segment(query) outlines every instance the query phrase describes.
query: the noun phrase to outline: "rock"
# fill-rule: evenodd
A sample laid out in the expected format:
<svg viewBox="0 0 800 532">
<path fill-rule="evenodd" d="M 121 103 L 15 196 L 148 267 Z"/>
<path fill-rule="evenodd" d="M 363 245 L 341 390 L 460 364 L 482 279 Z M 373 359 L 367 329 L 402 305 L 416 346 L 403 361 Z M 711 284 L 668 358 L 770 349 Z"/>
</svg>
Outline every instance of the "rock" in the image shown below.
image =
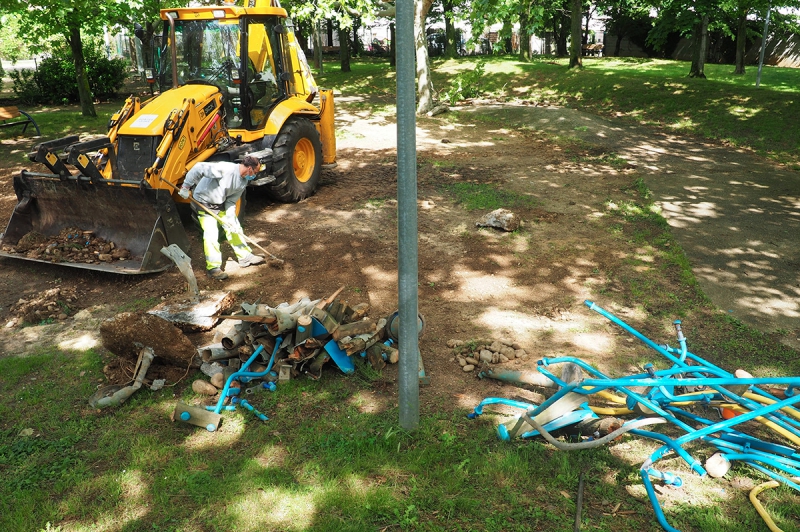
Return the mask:
<svg viewBox="0 0 800 532">
<path fill-rule="evenodd" d="M 516 358 L 515 357 L 515 350 L 509 346 L 505 346 L 498 352 L 502 355 L 510 359 Z"/>
<path fill-rule="evenodd" d="M 451 348 L 461 347 L 464 343 L 463 341 L 455 339 L 451 339 L 447 341 L 447 346 Z"/>
<path fill-rule="evenodd" d="M 464 366 L 467 364 L 465 358 L 460 356 L 457 358 L 459 365 L 463 367 Z"/>
<path fill-rule="evenodd" d="M 199 379 L 192 382 L 192 390 L 199 394 L 211 396 L 212 395 L 216 395 L 218 391 L 217 388 L 212 385 L 209 382 Z"/>
<path fill-rule="evenodd" d="M 509 358 L 501 354 L 498 355 L 499 361 L 499 363 L 504 363 L 509 361 Z"/>
<path fill-rule="evenodd" d="M 151 390 L 156 391 L 157 391 L 163 388 L 167 380 L 163 379 L 154 379 L 150 387 Z"/>
<path fill-rule="evenodd" d="M 513 342 L 511 339 L 507 338 L 501 338 L 499 341 L 503 344 L 510 347 L 513 346 Z"/>
<path fill-rule="evenodd" d="M 706 460 L 705 467 L 709 475 L 714 478 L 721 478 L 729 471 L 731 464 L 723 454 L 718 452 L 716 453 Z"/>
<path fill-rule="evenodd" d="M 516 358 L 522 358 L 526 356 L 527 356 L 527 352 L 523 349 L 516 349 L 514 353 Z"/>
<path fill-rule="evenodd" d="M 480 221 L 476 222 L 476 226 L 481 227 L 494 227 L 509 232 L 517 230 L 520 225 L 520 220 L 518 216 L 512 212 L 505 209 L 497 209 L 485 215 Z"/>
<path fill-rule="evenodd" d="M 34 429 L 32 428 L 27 428 L 22 430 L 19 434 L 20 437 L 29 437 L 33 435 L 34 433 Z"/>
<path fill-rule="evenodd" d="M 214 377 L 214 375 L 218 374 L 222 374 L 223 368 L 220 364 L 216 362 L 210 363 L 203 363 L 200 367 L 201 372 L 210 377 Z"/>
<path fill-rule="evenodd" d="M 490 350 L 494 352 L 500 352 L 503 347 L 505 347 L 502 343 L 498 341 L 494 341 L 489 347 Z"/>
<path fill-rule="evenodd" d="M 470 364 L 463 366 L 462 369 L 465 372 L 470 372 L 474 370 L 475 366 L 471 364 Z"/>
<path fill-rule="evenodd" d="M 495 363 L 497 360 L 497 355 L 487 350 L 482 350 L 480 353 L 480 361 L 487 363 Z"/>
<path fill-rule="evenodd" d="M 514 350 L 518 350 L 522 348 L 520 343 L 514 342 L 511 345 L 511 346 Z"/>
<path fill-rule="evenodd" d="M 113 259 L 111 254 L 100 253 L 97 257 L 99 261 L 107 262 L 111 262 Z"/>
<path fill-rule="evenodd" d="M 81 321 L 89 319 L 92 315 L 90 310 L 88 309 L 84 309 L 74 314 L 74 319 L 77 321 Z"/>
<path fill-rule="evenodd" d="M 479 360 L 477 360 L 471 357 L 468 357 L 464 360 L 466 361 L 468 365 L 477 365 L 480 363 Z"/>
<path fill-rule="evenodd" d="M 432 117 L 449 111 L 449 106 L 443 103 L 439 103 L 435 105 L 426 113 L 428 117 Z"/>
<path fill-rule="evenodd" d="M 61 313 L 56 317 L 60 320 L 64 320 L 68 317 L 66 313 Z"/>
<path fill-rule="evenodd" d="M 212 385 L 219 389 L 221 389 L 224 387 L 225 379 L 222 371 L 219 372 L 212 375 L 210 381 Z"/>
</svg>

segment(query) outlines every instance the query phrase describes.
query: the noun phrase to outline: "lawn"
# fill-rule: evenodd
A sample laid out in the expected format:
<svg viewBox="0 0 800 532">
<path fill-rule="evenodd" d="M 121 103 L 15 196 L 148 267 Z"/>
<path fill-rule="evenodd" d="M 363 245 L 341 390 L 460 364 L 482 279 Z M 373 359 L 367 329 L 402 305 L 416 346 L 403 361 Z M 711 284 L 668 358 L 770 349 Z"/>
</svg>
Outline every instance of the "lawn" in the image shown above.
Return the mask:
<svg viewBox="0 0 800 532">
<path fill-rule="evenodd" d="M 660 530 L 640 483 L 637 463 L 605 447 L 570 454 L 536 441 L 501 442 L 495 436 L 493 415 L 467 420 L 468 411 L 442 399 L 423 404 L 419 429 L 411 433 L 398 428 L 398 407 L 392 392 L 397 386 L 361 366 L 352 378 L 330 371 L 321 381 L 293 380 L 257 399 L 271 420 L 262 424 L 246 411 L 226 412 L 220 432 L 214 433 L 168 420 L 177 400 L 192 402 L 200 398 L 185 384 L 159 394 L 141 390 L 119 409 L 99 412 L 90 408 L 86 400 L 103 380 L 104 355 L 99 349 L 63 350 L 52 348 L 24 357 L 0 356 L 0 530 L 19 531 L 374 531 L 573 531 L 578 478 L 586 477 L 582 530 L 646 532 Z M 456 76 L 486 61 L 482 98 L 561 104 L 754 149 L 785 164 L 800 164 L 795 123 L 800 73 L 790 69 L 765 68 L 760 89 L 753 88 L 754 67 L 743 77 L 731 76 L 732 66 L 707 65 L 708 80 L 687 79 L 688 63 L 654 60 L 586 59 L 583 71 L 567 72 L 564 60 L 541 58 L 527 64 L 508 57 L 435 61 L 434 85 L 443 91 Z M 623 283 L 597 284 L 596 291 L 606 299 L 665 299 L 668 284 L 684 297 L 663 304 L 662 322 L 678 315 L 703 324 L 702 337 L 686 325 L 695 350 L 727 369 L 735 369 L 745 356 L 795 376 L 800 370 L 800 356 L 780 343 L 777 336 L 756 331 L 714 310 L 697 286 L 686 257 L 670 237 L 668 224 L 653 210 L 647 189 L 639 180 L 616 193 L 628 199 L 596 223 L 634 249 L 657 250 L 658 268 L 629 267 Z M 683 530 L 747 532 L 766 528 L 742 490 L 699 480 L 676 458 L 662 464 L 686 477 L 689 485 L 667 510 L 670 522 Z M 355 101 L 342 106 L 352 112 L 368 108 L 391 114 L 394 98 L 394 75 L 385 62 L 356 61 L 350 74 L 339 73 L 331 62 L 317 81 L 347 96 L 370 96 L 370 103 Z M 81 133 L 101 133 L 110 115 L 122 102 L 100 104 L 97 119 L 85 120 L 74 107 L 33 109 L 37 120 L 50 137 Z M 509 203 L 508 194 L 490 184 L 442 184 L 442 204 L 482 209 Z M 778 488 L 760 496 L 783 530 L 798 530 L 796 493 Z M 736 478 L 759 482 L 764 478 L 743 467 L 734 469 Z M 621 443 L 638 456 L 646 450 L 633 438 Z M 140 309 L 153 301 L 123 302 L 122 310 Z M 23 150 L 11 148 L 21 165 Z M 638 360 L 619 360 L 619 364 L 639 364 Z"/>
</svg>

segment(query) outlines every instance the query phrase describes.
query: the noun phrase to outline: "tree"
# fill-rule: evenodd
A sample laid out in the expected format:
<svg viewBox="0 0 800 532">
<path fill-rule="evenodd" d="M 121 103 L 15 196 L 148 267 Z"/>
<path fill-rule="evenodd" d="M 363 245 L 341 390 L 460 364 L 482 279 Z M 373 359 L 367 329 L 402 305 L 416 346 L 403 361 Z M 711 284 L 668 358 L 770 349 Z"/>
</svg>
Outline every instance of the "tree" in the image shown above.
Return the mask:
<svg viewBox="0 0 800 532">
<path fill-rule="evenodd" d="M 93 35 L 102 34 L 104 24 L 112 25 L 124 17 L 130 6 L 126 3 L 109 0 L 0 0 L 0 12 L 17 14 L 20 21 L 20 38 L 33 40 L 42 39 L 57 35 L 63 38 L 70 49 L 75 69 L 82 114 L 86 116 L 96 116 L 87 76 L 83 48 L 82 34 Z"/>
<path fill-rule="evenodd" d="M 690 70 L 689 77 L 705 78 L 704 69 L 705 62 L 708 50 L 708 38 L 709 14 L 702 14 L 695 27 L 693 34 L 694 41 L 693 46 L 693 56 Z"/>
<path fill-rule="evenodd" d="M 583 4 L 582 0 L 571 0 L 571 36 L 570 57 L 569 68 L 582 68 L 582 10 Z"/>
<path fill-rule="evenodd" d="M 415 0 L 414 9 L 414 34 L 416 65 L 417 89 L 417 114 L 425 114 L 434 107 L 434 93 L 427 44 L 427 39 L 425 31 L 425 22 L 434 0 Z M 375 10 L 383 17 L 395 17 L 396 11 L 393 3 L 384 3 L 380 10 Z M 395 52 L 395 45 L 394 31 L 392 31 L 392 56 Z"/>
<path fill-rule="evenodd" d="M 609 18 L 606 24 L 607 31 L 617 37 L 612 55 L 619 56 L 622 41 L 625 37 L 645 48 L 647 36 L 652 26 L 652 21 L 649 14 L 651 7 L 641 0 L 606 0 L 599 6 L 598 11 Z"/>
<path fill-rule="evenodd" d="M 660 6 L 662 8 L 648 37 L 648 42 L 658 49 L 664 46 L 670 33 L 677 31 L 683 35 L 691 35 L 693 44 L 693 58 L 689 73 L 689 77 L 705 78 L 704 67 L 708 50 L 708 38 L 709 26 L 713 20 L 712 16 L 720 12 L 722 0 L 665 0 Z"/>
<path fill-rule="evenodd" d="M 433 0 L 415 0 L 414 13 L 414 36 L 416 52 L 417 95 L 418 97 L 417 114 L 422 114 L 426 113 L 432 109 L 434 104 L 433 95 L 434 94 L 425 28 L 425 21 L 428 13 L 433 3 Z"/>
<path fill-rule="evenodd" d="M 748 17 L 755 14 L 765 13 L 770 4 L 769 0 L 726 0 L 723 4 L 723 11 L 730 16 L 733 22 L 732 28 L 722 28 L 726 33 L 734 37 L 736 50 L 734 74 L 745 74 L 745 57 L 748 32 Z"/>
</svg>

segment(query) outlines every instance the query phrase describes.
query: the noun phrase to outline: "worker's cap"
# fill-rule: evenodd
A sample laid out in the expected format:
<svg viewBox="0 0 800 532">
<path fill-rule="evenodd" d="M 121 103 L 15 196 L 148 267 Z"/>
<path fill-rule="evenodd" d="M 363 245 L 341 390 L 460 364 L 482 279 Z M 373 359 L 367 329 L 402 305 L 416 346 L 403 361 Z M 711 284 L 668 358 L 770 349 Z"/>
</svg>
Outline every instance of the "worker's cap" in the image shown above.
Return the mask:
<svg viewBox="0 0 800 532">
<path fill-rule="evenodd" d="M 250 168 L 259 169 L 261 165 L 260 160 L 253 156 L 249 155 L 242 158 L 241 164 L 245 166 Z"/>
</svg>

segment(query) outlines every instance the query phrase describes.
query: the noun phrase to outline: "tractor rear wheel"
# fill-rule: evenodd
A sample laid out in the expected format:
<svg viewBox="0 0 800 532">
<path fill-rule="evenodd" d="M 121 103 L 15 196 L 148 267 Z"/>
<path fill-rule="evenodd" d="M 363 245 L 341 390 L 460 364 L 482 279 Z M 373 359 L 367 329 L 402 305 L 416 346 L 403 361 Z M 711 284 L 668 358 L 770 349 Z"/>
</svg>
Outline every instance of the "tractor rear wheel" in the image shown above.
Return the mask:
<svg viewBox="0 0 800 532">
<path fill-rule="evenodd" d="M 278 201 L 286 203 L 297 202 L 314 194 L 319 183 L 321 171 L 322 157 L 321 141 L 317 129 L 308 119 L 300 118 L 292 118 L 287 120 L 277 137 L 273 145 L 273 174 L 276 180 L 268 189 L 269 196 Z"/>
</svg>

